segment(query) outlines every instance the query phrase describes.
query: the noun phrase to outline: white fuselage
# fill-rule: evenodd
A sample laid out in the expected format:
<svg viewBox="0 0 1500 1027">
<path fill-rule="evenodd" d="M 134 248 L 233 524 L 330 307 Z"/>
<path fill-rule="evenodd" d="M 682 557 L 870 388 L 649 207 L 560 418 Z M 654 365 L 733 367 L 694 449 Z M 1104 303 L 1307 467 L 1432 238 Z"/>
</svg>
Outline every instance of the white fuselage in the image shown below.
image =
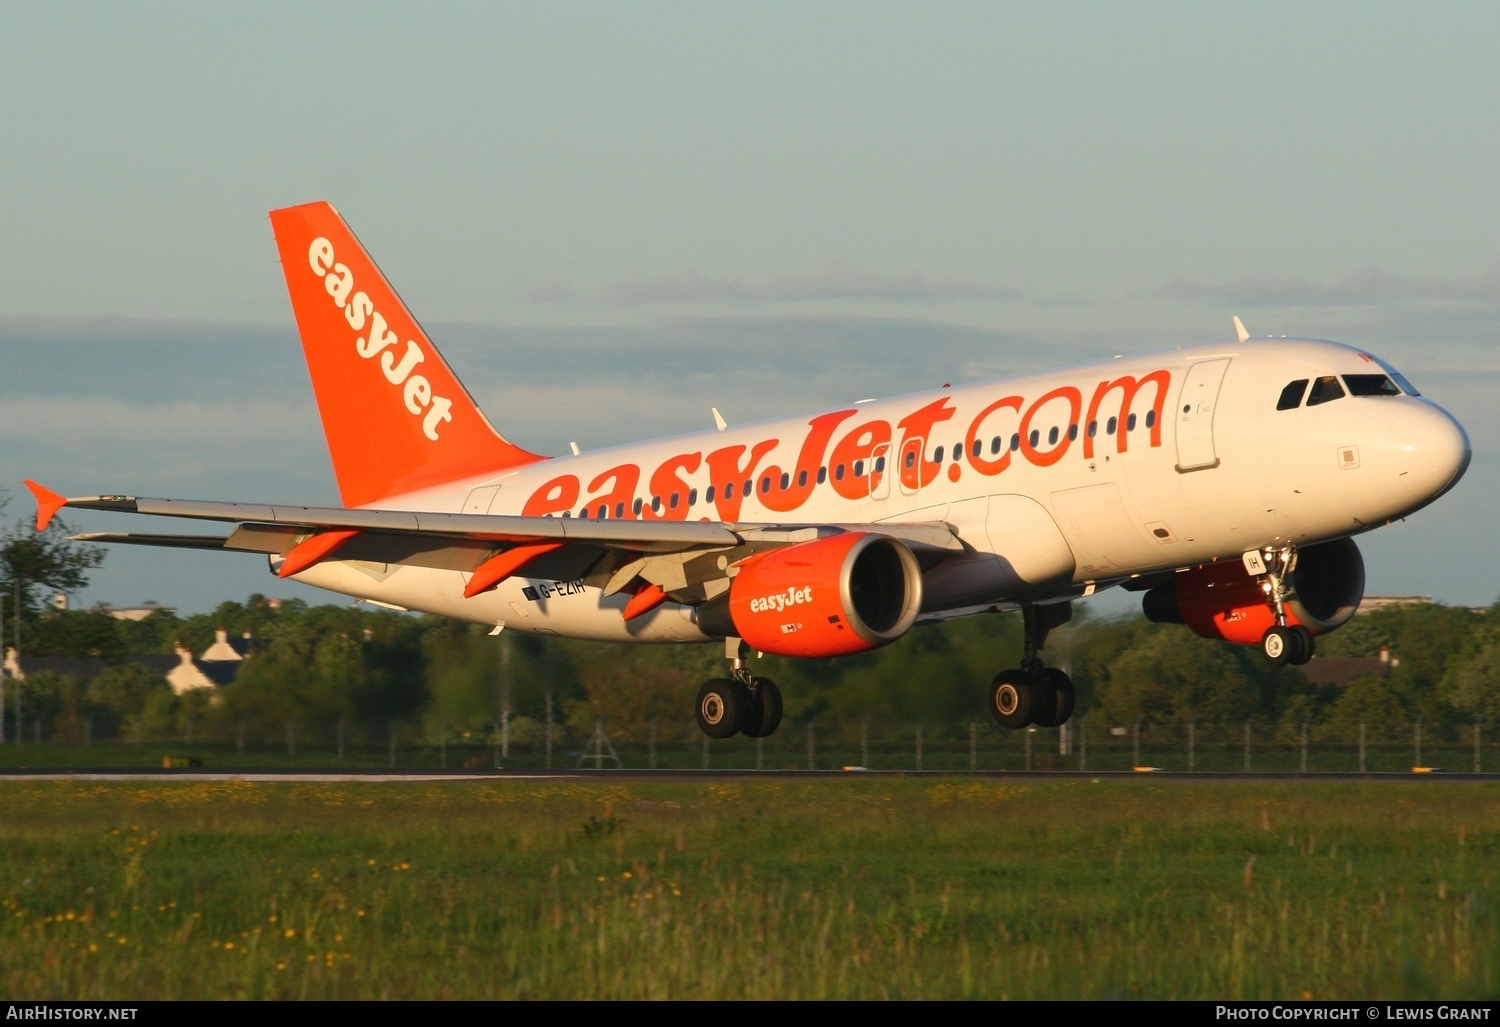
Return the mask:
<svg viewBox="0 0 1500 1027">
<path fill-rule="evenodd" d="M 744 524 L 948 523 L 969 550 L 924 573 L 923 617 L 933 619 L 1017 603 L 1082 596 L 1137 575 L 1206 563 L 1263 547 L 1300 546 L 1361 532 L 1416 511 L 1448 489 L 1467 465 L 1470 444 L 1461 427 L 1442 409 L 1415 395 L 1345 395 L 1331 402 L 1276 409 L 1287 383 L 1327 376 L 1383 374 L 1390 369 L 1358 349 L 1319 340 L 1255 340 L 1203 346 L 840 407 L 818 415 L 750 424 L 563 457 L 382 501 L 390 509 L 603 518 L 698 519 Z M 515 576 L 479 597 L 463 598 L 466 575 L 454 570 L 329 560 L 295 576 L 302 582 L 386 604 L 530 631 L 608 640 L 703 641 L 692 607 L 669 603 L 627 624 L 620 615 L 627 597 L 573 582 Z"/>
</svg>

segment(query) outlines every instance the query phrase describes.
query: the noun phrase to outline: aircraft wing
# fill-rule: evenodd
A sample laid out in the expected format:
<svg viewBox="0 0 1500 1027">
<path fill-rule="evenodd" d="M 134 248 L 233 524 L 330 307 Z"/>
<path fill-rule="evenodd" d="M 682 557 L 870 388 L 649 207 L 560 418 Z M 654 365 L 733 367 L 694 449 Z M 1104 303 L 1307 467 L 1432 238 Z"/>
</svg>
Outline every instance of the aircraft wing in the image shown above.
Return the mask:
<svg viewBox="0 0 1500 1027">
<path fill-rule="evenodd" d="M 532 577 L 580 578 L 612 595 L 643 582 L 687 602 L 715 593 L 712 582 L 726 578 L 726 566 L 761 551 L 850 531 L 870 532 L 900 539 L 926 567 L 965 550 L 963 544 L 946 523 L 868 524 L 776 524 L 541 517 L 195 501 L 112 495 L 65 498 L 32 482 L 25 483 L 37 498 L 39 531 L 62 507 L 232 523 L 237 525 L 229 535 L 177 535 L 109 532 L 72 535 L 73 540 L 264 553 L 271 558 L 279 576 L 290 577 L 328 558 L 451 569 L 471 575 L 465 594 L 475 596 L 523 569 Z"/>
</svg>

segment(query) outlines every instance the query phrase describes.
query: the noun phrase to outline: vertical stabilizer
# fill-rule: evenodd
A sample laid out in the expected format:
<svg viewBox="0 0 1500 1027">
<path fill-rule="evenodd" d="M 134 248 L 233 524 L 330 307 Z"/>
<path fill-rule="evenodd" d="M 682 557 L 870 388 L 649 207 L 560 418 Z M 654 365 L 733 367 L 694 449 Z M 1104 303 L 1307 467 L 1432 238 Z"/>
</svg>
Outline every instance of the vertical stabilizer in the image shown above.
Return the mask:
<svg viewBox="0 0 1500 1027">
<path fill-rule="evenodd" d="M 495 431 L 333 206 L 321 201 L 270 212 L 270 217 L 342 501 L 348 507 L 364 506 L 401 493 L 534 462 L 542 458 L 513 445 Z"/>
</svg>

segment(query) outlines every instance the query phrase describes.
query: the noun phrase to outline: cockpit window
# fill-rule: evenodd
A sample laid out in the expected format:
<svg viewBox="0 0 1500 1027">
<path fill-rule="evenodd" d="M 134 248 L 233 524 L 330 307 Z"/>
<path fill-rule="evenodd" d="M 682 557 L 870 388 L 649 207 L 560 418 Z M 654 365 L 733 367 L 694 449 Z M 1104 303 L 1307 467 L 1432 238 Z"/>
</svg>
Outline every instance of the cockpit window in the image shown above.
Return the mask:
<svg viewBox="0 0 1500 1027">
<path fill-rule="evenodd" d="M 1399 395 L 1401 391 L 1390 377 L 1382 374 L 1343 375 L 1344 382 L 1351 396 L 1392 396 Z"/>
<path fill-rule="evenodd" d="M 1390 375 L 1400 389 L 1408 395 L 1416 397 L 1421 395 L 1403 375 L 1391 369 Z"/>
<path fill-rule="evenodd" d="M 1276 409 L 1281 410 L 1295 409 L 1300 405 L 1310 379 L 1300 379 L 1287 384 L 1281 393 Z"/>
<path fill-rule="evenodd" d="M 1345 393 L 1337 376 L 1330 375 L 1318 378 L 1313 383 L 1307 401 L 1309 407 L 1318 405 L 1344 397 Z"/>
</svg>

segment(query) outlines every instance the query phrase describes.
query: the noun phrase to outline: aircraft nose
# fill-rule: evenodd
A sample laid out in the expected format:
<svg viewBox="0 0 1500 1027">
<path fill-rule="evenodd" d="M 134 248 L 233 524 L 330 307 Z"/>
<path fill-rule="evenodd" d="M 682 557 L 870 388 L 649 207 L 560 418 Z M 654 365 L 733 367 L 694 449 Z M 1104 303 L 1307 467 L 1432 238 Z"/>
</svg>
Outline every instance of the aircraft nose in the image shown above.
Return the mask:
<svg viewBox="0 0 1500 1027">
<path fill-rule="evenodd" d="M 1434 405 L 1422 404 L 1410 407 L 1390 425 L 1390 439 L 1395 471 L 1406 492 L 1420 502 L 1431 501 L 1451 488 L 1467 470 L 1472 454 L 1470 440 L 1462 425 L 1446 411 Z"/>
</svg>

